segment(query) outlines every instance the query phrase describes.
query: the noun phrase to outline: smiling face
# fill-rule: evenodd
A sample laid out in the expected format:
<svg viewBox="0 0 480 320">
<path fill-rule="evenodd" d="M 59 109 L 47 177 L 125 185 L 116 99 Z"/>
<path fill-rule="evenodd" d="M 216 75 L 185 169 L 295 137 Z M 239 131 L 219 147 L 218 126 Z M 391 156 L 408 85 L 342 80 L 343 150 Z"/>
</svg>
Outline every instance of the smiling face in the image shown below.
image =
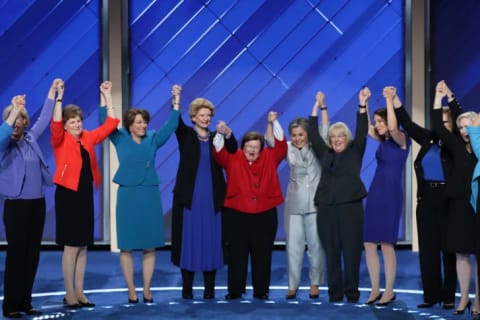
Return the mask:
<svg viewBox="0 0 480 320">
<path fill-rule="evenodd" d="M 16 140 L 22 139 L 24 135 L 25 129 L 28 123 L 27 119 L 23 116 L 24 115 L 19 114 L 16 119 L 11 137 Z"/>
<path fill-rule="evenodd" d="M 346 148 L 348 144 L 348 137 L 346 133 L 341 129 L 339 129 L 335 128 L 330 131 L 329 138 L 330 144 L 333 150 L 338 153 L 343 152 Z"/>
<path fill-rule="evenodd" d="M 141 114 L 137 114 L 129 127 L 129 131 L 133 138 L 137 140 L 145 136 L 148 125 L 148 123 L 143 117 Z"/>
<path fill-rule="evenodd" d="M 211 122 L 212 114 L 211 110 L 210 109 L 205 107 L 206 108 L 200 108 L 197 112 L 191 119 L 194 124 L 198 127 L 202 129 L 207 129 Z"/>
<path fill-rule="evenodd" d="M 467 125 L 468 126 L 471 126 L 473 123 L 470 117 L 463 117 L 458 121 L 459 125 L 458 128 L 462 138 L 463 139 L 465 143 L 469 143 L 470 141 L 468 133 L 466 130 Z"/>
<path fill-rule="evenodd" d="M 248 161 L 251 162 L 257 160 L 260 154 L 261 148 L 261 141 L 259 140 L 251 140 L 246 142 L 245 142 L 243 147 L 243 151 Z"/>
<path fill-rule="evenodd" d="M 74 116 L 65 121 L 64 126 L 64 128 L 68 133 L 77 138 L 80 137 L 81 134 L 83 130 L 83 121 L 80 116 Z"/>
<path fill-rule="evenodd" d="M 293 127 L 290 133 L 291 139 L 291 144 L 296 147 L 296 148 L 301 149 L 308 143 L 308 139 L 307 132 L 301 127 Z"/>
<path fill-rule="evenodd" d="M 386 136 L 388 132 L 388 127 L 386 122 L 384 118 L 376 114 L 374 116 L 374 128 L 378 135 L 382 136 Z"/>
</svg>

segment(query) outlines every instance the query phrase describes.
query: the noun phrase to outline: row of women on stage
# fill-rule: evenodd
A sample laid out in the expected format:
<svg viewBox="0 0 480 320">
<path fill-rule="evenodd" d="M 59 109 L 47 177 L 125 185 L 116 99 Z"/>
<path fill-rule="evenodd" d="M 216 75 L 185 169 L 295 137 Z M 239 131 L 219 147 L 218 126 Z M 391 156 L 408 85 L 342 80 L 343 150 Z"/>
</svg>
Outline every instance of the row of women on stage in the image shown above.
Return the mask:
<svg viewBox="0 0 480 320">
<path fill-rule="evenodd" d="M 172 109 L 166 122 L 160 129 L 149 129 L 150 114 L 144 109 L 130 108 L 123 116 L 123 126 L 119 129 L 112 99 L 112 82 L 106 81 L 100 85 L 100 112 L 102 125 L 90 131 L 84 129 L 82 110 L 76 105 L 63 106 L 64 84 L 62 79 L 54 79 L 40 115 L 30 131 L 25 96 L 15 96 L 3 114 L 4 123 L 0 127 L 0 192 L 5 197 L 4 218 L 7 240 L 3 315 L 12 318 L 41 314 L 31 303 L 31 292 L 37 267 L 45 214 L 43 186 L 51 183 L 45 160 L 36 140 L 50 124 L 51 142 L 56 164 L 53 180 L 55 186 L 56 242 L 64 248 L 62 266 L 66 294 L 63 301 L 67 308 L 95 307 L 85 295 L 83 286 L 88 246 L 93 244 L 93 188 L 99 186 L 101 178 L 94 146 L 108 138 L 116 148 L 119 166 L 112 180 L 118 185 L 116 210 L 117 234 L 121 268 L 128 287 L 128 303 L 139 303 L 134 281 L 133 250 L 142 250 L 143 302 L 153 302 L 150 285 L 155 265 L 155 249 L 164 246 L 163 212 L 155 163 L 157 150 L 175 133 L 178 143 L 180 156 L 172 207 L 172 262 L 181 269 L 183 299 L 192 299 L 194 274 L 202 271 L 204 280 L 203 299 L 214 299 L 216 271 L 228 264 L 228 299 L 239 299 L 246 290 L 248 263 L 250 257 L 254 299 L 268 299 L 272 252 L 277 226 L 277 207 L 284 201 L 277 171 L 278 166 L 285 158 L 291 171 L 285 199 L 285 223 L 289 281 L 286 299 L 295 299 L 300 282 L 305 243 L 309 259 L 310 299 L 318 298 L 326 267 L 329 301 L 359 302 L 358 286 L 361 253 L 364 246 L 372 289 L 366 303 L 384 305 L 393 301 L 396 264 L 394 246 L 396 242 L 403 202 L 402 175 L 410 145 L 409 135 L 423 147 L 415 163 L 419 186 L 418 217 L 421 273 L 425 293 L 423 307 L 429 307 L 442 301 L 445 308 L 454 307 L 455 268 L 458 274 L 462 296 L 457 309 L 458 314 L 471 306 L 468 296 L 470 273 L 469 255 L 477 253 L 473 230 L 477 218 L 468 200 L 479 190 L 475 182 L 471 193 L 470 183 L 476 160 L 474 139 L 478 123 L 474 112 L 459 115 L 456 127 L 451 120 L 459 107 L 445 83 L 438 83 L 432 130 L 423 129 L 411 121 L 393 87 L 384 87 L 383 94 L 387 107 L 375 111 L 371 125 L 368 109 L 369 88 L 360 89 L 355 136 L 343 121 L 330 125 L 324 93 L 317 93 L 311 116 L 293 120 L 288 128 L 291 139 L 288 144 L 275 112 L 268 112 L 266 133 L 248 132 L 240 139 L 240 149 L 231 128 L 223 121 L 218 122 L 214 132 L 210 128 L 215 109 L 211 101 L 204 98 L 193 99 L 189 107 L 190 125 L 185 124 L 180 114 L 181 86 L 172 86 Z M 376 172 L 368 193 L 360 177 L 367 135 L 379 141 Z M 380 267 L 377 247 L 379 243 L 383 254 L 385 277 L 385 292 L 380 292 Z M 441 102 L 446 95 L 449 99 L 450 113 L 441 110 Z M 445 282 L 441 270 L 441 252 L 445 267 Z M 434 199 L 444 199 L 446 206 L 440 206 Z M 320 129 L 318 123 L 318 111 L 322 114 Z M 480 310 L 480 306 L 475 299 L 474 310 Z"/>
</svg>

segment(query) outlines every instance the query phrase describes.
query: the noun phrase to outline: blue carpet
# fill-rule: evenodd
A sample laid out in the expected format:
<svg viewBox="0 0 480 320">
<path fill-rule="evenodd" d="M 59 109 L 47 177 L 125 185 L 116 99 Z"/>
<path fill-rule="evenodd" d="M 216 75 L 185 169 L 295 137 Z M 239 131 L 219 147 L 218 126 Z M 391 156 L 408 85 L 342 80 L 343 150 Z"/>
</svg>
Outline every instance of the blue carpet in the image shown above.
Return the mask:
<svg viewBox="0 0 480 320">
<path fill-rule="evenodd" d="M 154 304 L 128 304 L 126 290 L 119 263 L 119 255 L 108 251 L 89 251 L 85 288 L 89 299 L 96 303 L 96 307 L 76 310 L 67 310 L 63 308 L 62 301 L 64 294 L 61 267 L 61 251 L 42 251 L 40 264 L 35 284 L 33 304 L 45 313 L 31 319 L 114 319 L 118 320 L 133 319 L 226 319 L 230 320 L 259 319 L 313 319 L 385 319 L 394 320 L 407 319 L 448 319 L 471 318 L 468 314 L 461 317 L 452 315 L 452 310 L 444 310 L 439 306 L 429 309 L 418 310 L 415 306 L 423 301 L 418 266 L 418 255 L 408 250 L 397 250 L 398 269 L 395 286 L 396 300 L 386 307 L 368 306 L 361 303 L 329 303 L 325 285 L 321 286 L 319 299 L 313 300 L 308 298 L 308 270 L 304 267 L 302 284 L 296 300 L 285 300 L 287 280 L 285 254 L 284 250 L 275 250 L 273 258 L 270 300 L 264 301 L 253 299 L 251 286 L 241 300 L 226 301 L 223 297 L 226 293 L 226 267 L 217 273 L 216 300 L 203 300 L 203 278 L 200 273 L 196 274 L 194 293 L 194 300 L 181 300 L 181 279 L 179 270 L 169 262 L 169 251 L 158 251 L 156 266 L 152 287 Z M 362 261 L 360 278 L 361 294 L 360 302 L 365 302 L 369 294 L 369 280 L 365 262 Z M 141 288 L 142 282 L 141 270 L 136 270 L 135 279 L 140 300 L 142 296 Z M 135 267 L 141 266 L 141 253 L 134 253 Z M 0 254 L 0 266 L 4 265 L 5 254 L 2 250 Z M 0 276 L 3 280 L 3 269 Z"/>
</svg>

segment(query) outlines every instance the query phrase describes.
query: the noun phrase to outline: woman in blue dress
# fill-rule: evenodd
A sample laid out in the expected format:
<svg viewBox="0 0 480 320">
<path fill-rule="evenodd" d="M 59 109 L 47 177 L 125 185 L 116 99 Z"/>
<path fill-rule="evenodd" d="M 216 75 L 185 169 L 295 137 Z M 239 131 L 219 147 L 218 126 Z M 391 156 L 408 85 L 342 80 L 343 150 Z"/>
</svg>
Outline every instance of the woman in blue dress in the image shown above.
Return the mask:
<svg viewBox="0 0 480 320">
<path fill-rule="evenodd" d="M 150 117 L 148 110 L 131 108 L 124 114 L 123 127 L 114 131 L 109 137 L 116 149 L 119 163 L 118 169 L 112 181 L 118 184 L 116 213 L 117 235 L 121 268 L 128 287 L 128 303 L 138 303 L 134 282 L 134 271 L 132 255 L 132 250 L 143 250 L 143 302 L 148 303 L 153 302 L 150 286 L 155 264 L 155 248 L 164 246 L 163 212 L 159 187 L 160 180 L 155 168 L 155 159 L 157 150 L 164 144 L 177 128 L 179 116 L 179 105 L 177 101 L 173 106 L 167 121 L 159 130 L 147 130 Z M 106 80 L 101 87 L 101 103 L 109 108 L 113 108 L 111 92 L 112 83 Z M 175 84 L 172 89 L 173 96 L 178 100 L 181 88 Z"/>
<path fill-rule="evenodd" d="M 214 293 L 216 270 L 224 266 L 224 260 L 222 242 L 222 224 L 221 215 L 225 194 L 225 182 L 222 168 L 215 162 L 212 156 L 213 140 L 215 133 L 208 130 L 215 110 L 212 102 L 204 98 L 196 98 L 190 103 L 189 114 L 193 127 L 187 126 L 180 117 L 178 128 L 175 131 L 179 146 L 180 160 L 175 183 L 172 211 L 172 238 L 171 259 L 173 263 L 181 269 L 182 281 L 182 299 L 193 299 L 193 281 L 195 272 L 203 272 L 205 290 L 203 295 L 204 299 L 214 299 Z M 217 127 L 217 131 L 225 136 L 225 146 L 230 153 L 237 151 L 237 142 L 231 130 L 221 120 Z"/>
<path fill-rule="evenodd" d="M 386 305 L 396 299 L 393 289 L 396 272 L 396 256 L 394 248 L 397 241 L 398 229 L 402 211 L 403 199 L 402 177 L 411 142 L 405 133 L 399 129 L 394 110 L 394 105 L 402 105 L 396 93 L 396 89 L 392 87 L 384 87 L 383 94 L 386 100 L 386 108 L 376 110 L 374 114 L 374 125 L 369 127 L 369 135 L 380 142 L 376 152 L 377 166 L 373 180 L 371 184 L 366 203 L 364 222 L 364 244 L 368 271 L 372 289 L 367 304 Z M 383 256 L 385 277 L 385 290 L 383 294 L 380 293 L 380 264 L 377 248 L 380 243 Z"/>
</svg>

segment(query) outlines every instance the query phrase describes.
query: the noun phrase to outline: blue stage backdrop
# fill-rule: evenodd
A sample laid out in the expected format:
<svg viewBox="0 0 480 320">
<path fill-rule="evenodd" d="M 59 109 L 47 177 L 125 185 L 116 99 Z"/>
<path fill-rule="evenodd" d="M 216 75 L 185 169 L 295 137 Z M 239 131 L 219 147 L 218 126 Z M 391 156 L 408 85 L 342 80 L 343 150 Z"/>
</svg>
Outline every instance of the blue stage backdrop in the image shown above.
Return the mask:
<svg viewBox="0 0 480 320">
<path fill-rule="evenodd" d="M 325 91 L 331 121 L 345 121 L 354 131 L 358 89 L 368 85 L 373 93 L 370 105 L 371 111 L 384 106 L 382 90 L 385 85 L 396 85 L 400 97 L 404 99 L 404 2 L 400 0 L 329 1 L 309 0 L 277 0 L 255 1 L 229 0 L 195 0 L 177 1 L 130 0 L 128 16 L 130 39 L 130 105 L 147 109 L 152 113 L 151 127 L 158 128 L 165 122 L 170 106 L 170 87 L 176 82 L 183 86 L 182 104 L 184 120 L 188 123 L 187 109 L 190 101 L 199 95 L 212 100 L 216 107 L 215 121 L 226 120 L 239 138 L 248 130 L 264 131 L 268 110 L 278 111 L 284 130 L 293 118 L 309 115 L 317 91 Z M 6 106 L 14 94 L 27 93 L 29 111 L 33 120 L 37 116 L 51 82 L 57 76 L 66 80 L 65 103 L 77 103 L 85 111 L 85 127 L 91 129 L 98 125 L 97 102 L 101 71 L 100 0 L 39 1 L 7 0 L 0 3 L 1 84 L 0 99 Z M 159 152 L 156 165 L 162 181 L 161 192 L 165 213 L 167 238 L 170 233 L 169 218 L 178 159 L 176 140 L 172 138 Z M 375 152 L 377 143 L 369 139 L 363 165 L 362 178 L 368 188 L 375 169 Z M 54 240 L 54 222 L 53 193 L 51 188 L 47 192 L 48 212 L 44 240 Z M 101 200 L 97 194 L 96 203 L 96 240 L 103 240 Z M 54 168 L 48 132 L 42 138 L 42 148 L 48 156 L 52 172 Z M 278 170 L 285 190 L 288 176 L 288 167 L 284 162 Z M 284 240 L 283 218 L 279 218 L 280 226 L 276 239 Z M 401 228 L 398 238 L 403 239 L 404 235 Z M 283 215 L 283 207 L 279 207 L 279 215 Z M 3 224 L 0 235 L 4 239 Z"/>
<path fill-rule="evenodd" d="M 8 0 L 0 2 L 0 68 L 2 75 L 0 79 L 0 105 L 2 109 L 9 104 L 13 96 L 19 94 L 27 94 L 27 108 L 32 125 L 37 118 L 53 78 L 63 78 L 65 83 L 64 105 L 72 103 L 80 106 L 84 114 L 84 128 L 92 129 L 99 125 L 98 107 L 101 70 L 100 13 L 100 0 L 85 1 L 81 0 L 57 1 Z M 44 235 L 44 241 L 53 241 L 55 235 L 54 186 L 46 189 L 47 213 Z M 95 193 L 95 240 L 102 240 L 101 191 Z M 40 145 L 46 156 L 52 175 L 55 167 L 50 141 L 50 133 L 48 127 L 40 140 Z M 0 240 L 5 240 L 3 222 L 0 227 Z M 97 147 L 97 154 L 101 156 L 101 150 Z M 1 207 L 3 213 L 3 201 Z"/>
<path fill-rule="evenodd" d="M 289 121 L 297 117 L 309 115 L 317 90 L 325 92 L 331 121 L 345 121 L 353 130 L 358 101 L 358 91 L 363 86 L 369 86 L 373 93 L 370 105 L 371 111 L 384 106 L 383 86 L 394 85 L 403 99 L 404 71 L 403 0 L 336 1 L 292 0 L 246 1 L 202 0 L 174 1 L 131 0 L 129 13 L 131 62 L 131 105 L 148 109 L 153 115 L 151 126 L 158 128 L 164 123 L 170 108 L 170 89 L 173 83 L 182 84 L 182 112 L 185 122 L 189 124 L 188 111 L 189 102 L 196 97 L 207 97 L 217 106 L 214 121 L 224 120 L 231 126 L 239 139 L 248 130 L 265 131 L 267 114 L 271 109 L 280 113 L 279 119 L 286 131 Z M 160 189 L 168 223 L 178 160 L 177 143 L 174 137 L 160 150 L 156 165 L 163 182 Z M 363 165 L 362 176 L 368 188 L 376 166 L 374 154 L 378 143 L 369 140 Z M 279 169 L 284 191 L 288 178 L 288 166 L 283 162 Z M 284 240 L 283 221 L 283 207 L 279 207 L 280 226 L 277 236 L 278 240 Z M 402 227 L 398 235 L 402 240 L 404 236 Z M 171 230 L 166 223 L 167 236 Z"/>
</svg>

